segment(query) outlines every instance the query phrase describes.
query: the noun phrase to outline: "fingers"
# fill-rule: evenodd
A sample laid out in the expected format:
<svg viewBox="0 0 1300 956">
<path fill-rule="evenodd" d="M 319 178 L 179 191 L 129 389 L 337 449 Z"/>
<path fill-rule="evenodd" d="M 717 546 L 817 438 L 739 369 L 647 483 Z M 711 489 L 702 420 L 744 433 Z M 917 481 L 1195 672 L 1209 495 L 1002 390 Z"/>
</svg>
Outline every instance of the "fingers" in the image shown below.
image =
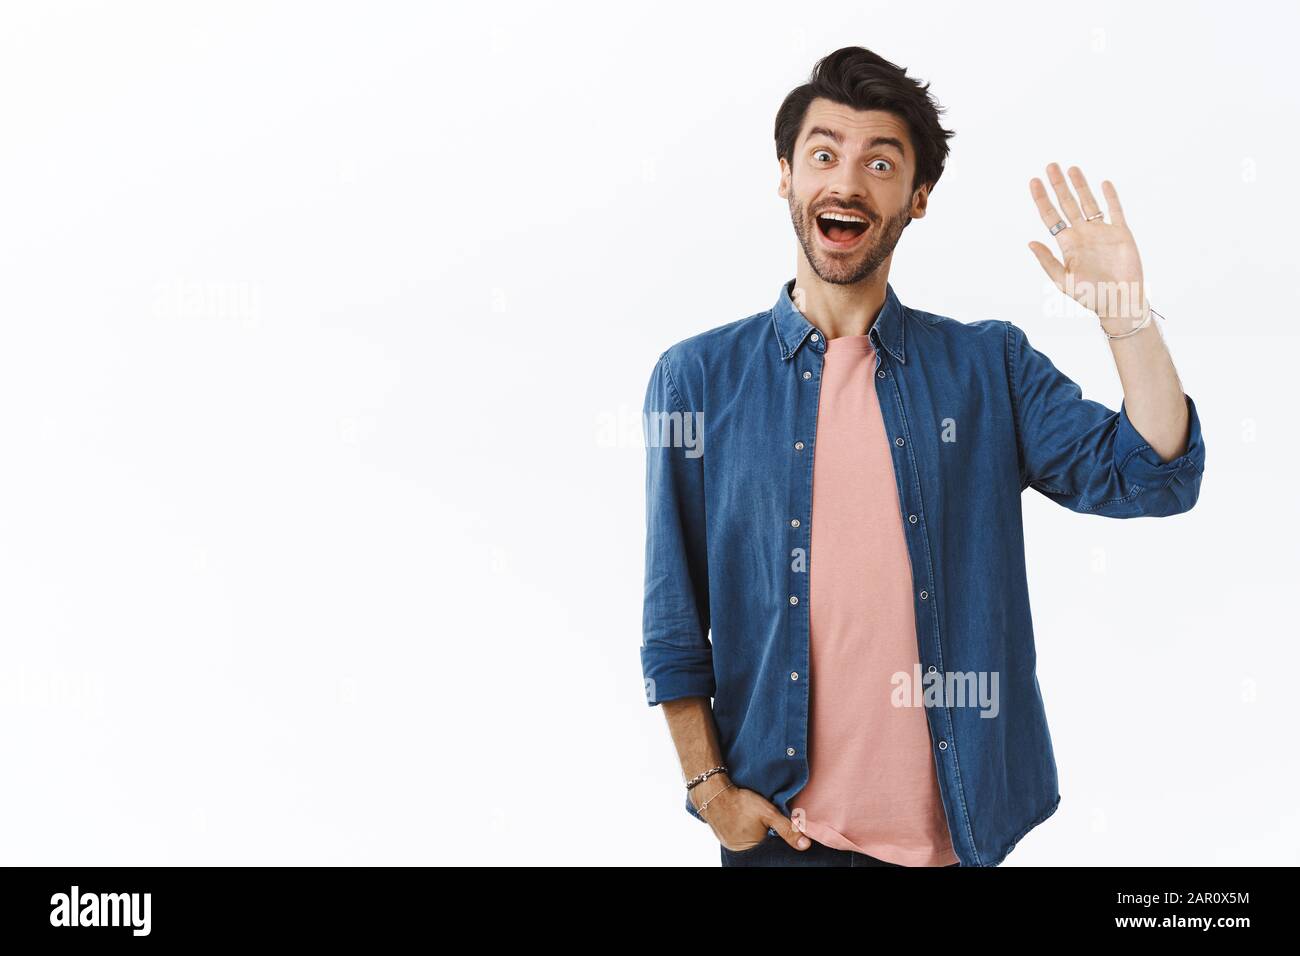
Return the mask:
<svg viewBox="0 0 1300 956">
<path fill-rule="evenodd" d="M 1126 222 L 1119 198 L 1114 186 L 1108 179 L 1102 182 L 1103 194 L 1106 200 L 1111 222 L 1115 224 L 1126 224 Z"/>
<path fill-rule="evenodd" d="M 1050 229 L 1062 220 L 1074 228 L 1093 216 L 1093 223 L 1099 223 L 1100 207 L 1081 169 L 1076 166 L 1070 166 L 1068 184 L 1058 164 L 1052 163 L 1047 166 L 1048 178 L 1064 215 L 1059 215 L 1041 180 L 1035 178 L 1030 180 L 1030 190 L 1044 225 Z M 1112 224 L 1124 224 L 1124 215 L 1112 182 L 1103 181 L 1102 186 Z M 1070 238 L 1064 229 L 1055 235 L 1064 250 Z M 1035 249 L 1035 254 L 1052 274 L 1039 251 Z M 1071 182 L 1078 194 L 1078 202 L 1070 188 Z"/>
<path fill-rule="evenodd" d="M 1030 190 L 1044 225 L 1050 228 L 1063 219 L 1058 213 L 1047 194 L 1042 182 L 1035 178 L 1030 180 Z"/>
<path fill-rule="evenodd" d="M 1058 164 L 1053 162 L 1048 165 L 1047 170 L 1048 176 L 1060 204 L 1060 208 L 1064 211 L 1068 222 L 1072 225 L 1076 225 L 1084 219 L 1083 215 Z"/>
<path fill-rule="evenodd" d="M 1078 194 L 1081 207 L 1085 217 L 1091 217 L 1100 212 L 1100 208 L 1092 193 L 1084 175 L 1079 167 L 1071 166 L 1069 170 L 1070 180 Z"/>
</svg>

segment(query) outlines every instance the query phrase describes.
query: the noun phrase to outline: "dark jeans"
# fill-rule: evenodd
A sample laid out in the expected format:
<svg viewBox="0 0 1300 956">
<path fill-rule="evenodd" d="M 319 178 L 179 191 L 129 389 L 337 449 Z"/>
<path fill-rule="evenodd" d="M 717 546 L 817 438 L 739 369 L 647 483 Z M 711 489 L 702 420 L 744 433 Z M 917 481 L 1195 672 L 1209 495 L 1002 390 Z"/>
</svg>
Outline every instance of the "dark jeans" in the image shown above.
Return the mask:
<svg viewBox="0 0 1300 956">
<path fill-rule="evenodd" d="M 836 849 L 813 840 L 811 846 L 805 850 L 797 850 L 779 836 L 769 832 L 761 843 L 747 850 L 733 851 L 720 844 L 722 866 L 804 866 L 829 867 L 874 866 L 879 867 L 902 866 L 860 852 Z"/>
</svg>

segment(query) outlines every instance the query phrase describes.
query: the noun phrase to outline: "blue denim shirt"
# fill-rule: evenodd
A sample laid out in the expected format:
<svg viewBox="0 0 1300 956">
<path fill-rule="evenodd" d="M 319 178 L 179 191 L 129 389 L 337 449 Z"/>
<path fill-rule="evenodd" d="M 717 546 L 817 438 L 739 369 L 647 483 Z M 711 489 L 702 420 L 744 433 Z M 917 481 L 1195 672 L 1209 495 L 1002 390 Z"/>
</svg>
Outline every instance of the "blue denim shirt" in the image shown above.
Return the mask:
<svg viewBox="0 0 1300 956">
<path fill-rule="evenodd" d="M 995 866 L 1060 804 L 1057 769 L 1037 677 L 1023 538 L 1021 495 L 1029 487 L 1075 512 L 1117 518 L 1176 515 L 1194 507 L 1206 458 L 1195 404 L 1186 397 L 1191 426 L 1185 454 L 1164 463 L 1126 415 L 1090 399 L 1008 320 L 964 322 L 901 305 L 890 284 L 884 306 L 868 335 L 876 353 L 874 382 L 891 450 L 913 582 L 918 661 L 927 678 L 997 673 L 998 714 L 948 698 L 926 708 L 934 766 L 954 850 L 962 866 Z M 809 782 L 809 708 L 819 675 L 810 671 L 809 586 L 812 477 L 825 340 L 792 302 L 793 279 L 783 284 L 773 309 L 688 337 L 662 352 L 651 374 L 643 406 L 647 494 L 642 662 L 648 704 L 692 696 L 710 696 L 724 761 L 734 784 L 760 793 L 789 815 L 791 799 Z M 687 796 L 686 812 L 702 820 Z"/>
</svg>

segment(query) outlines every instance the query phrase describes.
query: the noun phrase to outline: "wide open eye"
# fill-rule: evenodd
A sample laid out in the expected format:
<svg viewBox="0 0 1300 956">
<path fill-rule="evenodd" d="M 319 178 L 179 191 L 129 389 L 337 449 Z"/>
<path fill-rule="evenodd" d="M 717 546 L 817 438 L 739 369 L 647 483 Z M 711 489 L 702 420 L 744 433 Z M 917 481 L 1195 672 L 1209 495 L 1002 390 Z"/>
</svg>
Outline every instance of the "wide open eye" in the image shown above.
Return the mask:
<svg viewBox="0 0 1300 956">
<path fill-rule="evenodd" d="M 829 150 L 822 148 L 814 151 L 813 155 L 815 162 L 818 155 L 824 155 L 828 158 L 827 161 L 829 161 L 829 159 L 832 155 Z"/>
<path fill-rule="evenodd" d="M 892 162 L 886 159 L 879 159 L 872 161 L 871 165 L 874 166 L 878 163 L 882 163 L 886 165 L 887 169 L 882 169 L 877 171 L 886 172 L 892 170 L 893 166 Z"/>
</svg>

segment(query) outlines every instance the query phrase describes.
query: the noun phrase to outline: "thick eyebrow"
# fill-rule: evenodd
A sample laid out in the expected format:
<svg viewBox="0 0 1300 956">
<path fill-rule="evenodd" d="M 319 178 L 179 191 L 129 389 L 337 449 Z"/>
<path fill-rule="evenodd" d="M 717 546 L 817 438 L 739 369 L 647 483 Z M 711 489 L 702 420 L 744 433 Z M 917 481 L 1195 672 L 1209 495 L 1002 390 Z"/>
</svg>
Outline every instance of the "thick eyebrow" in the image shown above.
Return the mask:
<svg viewBox="0 0 1300 956">
<path fill-rule="evenodd" d="M 902 156 L 906 155 L 904 144 L 897 138 L 885 136 L 876 136 L 865 144 L 865 149 L 873 149 L 879 146 L 893 146 Z M 819 135 L 830 139 L 838 145 L 843 145 L 844 137 L 839 131 L 819 126 L 814 126 L 809 130 L 807 140 Z"/>
</svg>

